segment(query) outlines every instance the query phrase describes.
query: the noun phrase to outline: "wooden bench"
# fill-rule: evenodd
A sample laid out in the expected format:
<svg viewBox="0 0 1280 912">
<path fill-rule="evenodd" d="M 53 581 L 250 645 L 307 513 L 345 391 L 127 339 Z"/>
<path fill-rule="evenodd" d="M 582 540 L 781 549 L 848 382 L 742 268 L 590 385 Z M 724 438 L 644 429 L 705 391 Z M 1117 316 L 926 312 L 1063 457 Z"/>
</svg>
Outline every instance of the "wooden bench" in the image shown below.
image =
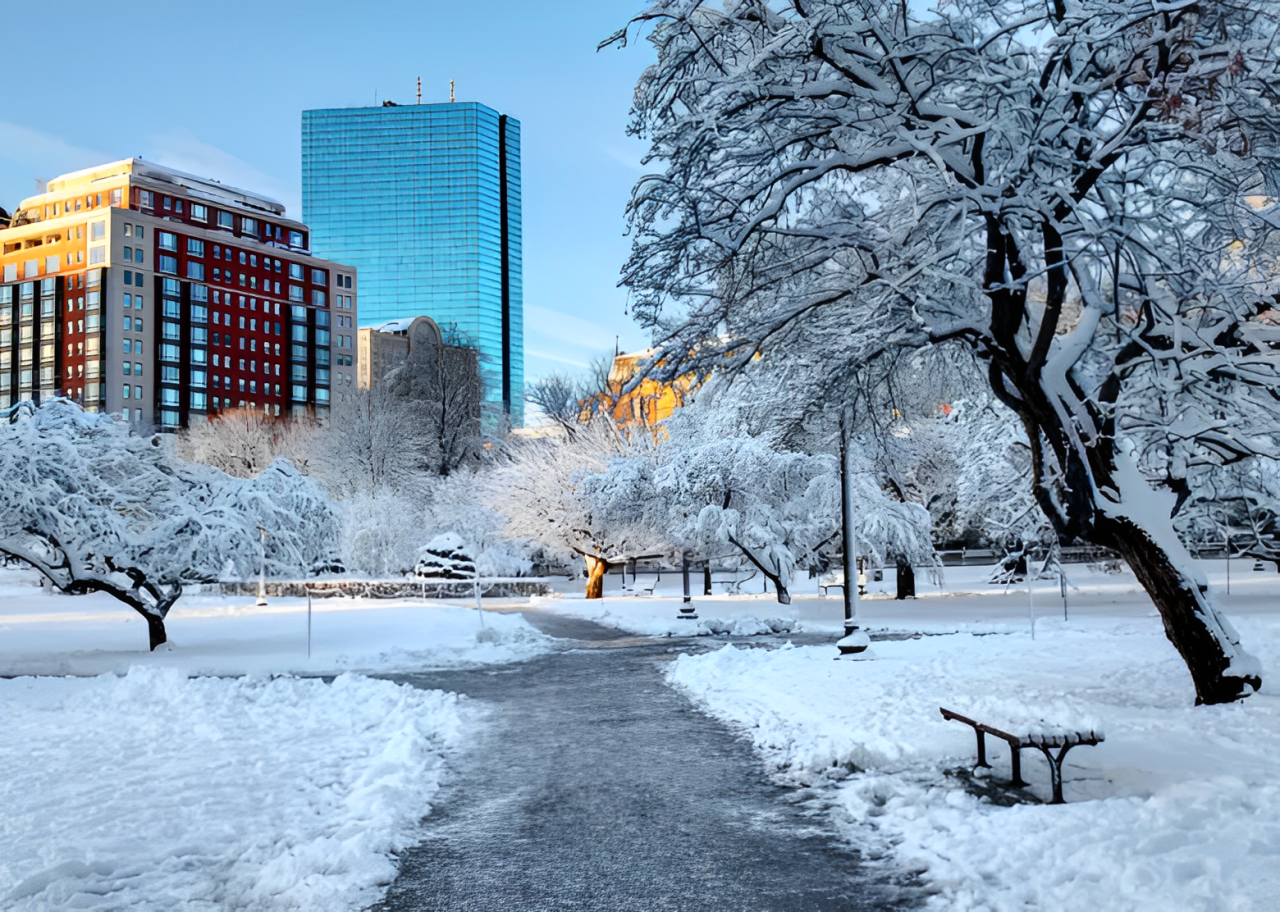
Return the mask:
<svg viewBox="0 0 1280 912">
<path fill-rule="evenodd" d="M 1079 745 L 1095 746 L 1104 740 L 1104 735 L 1100 732 L 1063 730 L 1047 733 L 1013 734 L 975 720 L 945 708 L 939 707 L 944 720 L 961 722 L 970 726 L 975 730 L 977 741 L 977 767 L 990 768 L 986 760 L 985 736 L 989 734 L 1004 740 L 1009 744 L 1011 751 L 1012 786 L 1020 788 L 1029 785 L 1021 779 L 1020 752 L 1023 748 L 1037 748 L 1043 753 L 1050 766 L 1052 789 L 1052 804 L 1064 804 L 1062 776 L 1062 765 L 1068 750 Z"/>
</svg>

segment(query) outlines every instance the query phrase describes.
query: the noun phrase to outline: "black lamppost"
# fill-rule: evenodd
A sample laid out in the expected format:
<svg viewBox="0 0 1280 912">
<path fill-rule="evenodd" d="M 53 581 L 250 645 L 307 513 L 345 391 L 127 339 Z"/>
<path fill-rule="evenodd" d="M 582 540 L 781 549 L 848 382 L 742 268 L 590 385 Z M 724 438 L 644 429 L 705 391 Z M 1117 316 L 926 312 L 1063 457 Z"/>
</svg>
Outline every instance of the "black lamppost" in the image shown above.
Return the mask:
<svg viewBox="0 0 1280 912">
<path fill-rule="evenodd" d="M 858 627 L 857 619 L 858 587 L 853 508 L 850 486 L 850 477 L 852 473 L 851 432 L 851 421 L 847 411 L 842 411 L 840 421 L 841 514 L 843 531 L 844 595 L 844 628 L 842 638 L 837 642 L 839 657 L 852 656 L 865 652 L 871 643 L 867 634 Z"/>
<path fill-rule="evenodd" d="M 679 611 L 678 617 L 682 619 L 697 619 L 696 608 L 692 605 L 690 579 L 690 560 L 687 552 L 682 554 L 683 601 Z"/>
</svg>

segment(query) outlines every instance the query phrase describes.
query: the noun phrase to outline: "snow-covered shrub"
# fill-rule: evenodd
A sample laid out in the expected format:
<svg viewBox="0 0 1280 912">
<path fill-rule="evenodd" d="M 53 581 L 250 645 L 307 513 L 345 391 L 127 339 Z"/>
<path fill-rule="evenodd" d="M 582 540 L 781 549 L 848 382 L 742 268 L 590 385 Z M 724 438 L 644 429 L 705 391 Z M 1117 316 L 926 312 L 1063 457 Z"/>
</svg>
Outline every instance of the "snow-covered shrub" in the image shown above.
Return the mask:
<svg viewBox="0 0 1280 912">
<path fill-rule="evenodd" d="M 414 575 L 422 580 L 437 581 L 472 580 L 477 576 L 475 561 L 468 552 L 468 548 L 460 536 L 453 533 L 445 533 L 435 537 L 421 549 L 419 559 L 414 569 Z"/>
</svg>

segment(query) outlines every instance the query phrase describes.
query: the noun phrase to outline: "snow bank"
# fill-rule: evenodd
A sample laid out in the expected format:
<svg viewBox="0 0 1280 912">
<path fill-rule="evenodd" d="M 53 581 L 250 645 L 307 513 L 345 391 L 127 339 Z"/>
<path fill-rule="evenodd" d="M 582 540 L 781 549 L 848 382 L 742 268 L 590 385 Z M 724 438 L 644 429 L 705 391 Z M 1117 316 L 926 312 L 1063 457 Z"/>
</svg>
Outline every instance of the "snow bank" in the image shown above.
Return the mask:
<svg viewBox="0 0 1280 912">
<path fill-rule="evenodd" d="M 363 908 L 379 897 L 397 871 L 390 855 L 410 844 L 439 786 L 443 752 L 457 741 L 462 724 L 456 696 L 343 674 L 330 684 L 317 679 L 189 679 L 176 670 L 134 668 L 126 676 L 85 679 L 20 678 L 0 681 L 0 716 L 6 721 L 0 751 L 0 907 L 17 912 L 55 908 L 171 912 L 175 910 L 342 910 Z"/>
<path fill-rule="evenodd" d="M 1025 633 L 998 635 L 953 634 L 875 643 L 871 661 L 833 661 L 834 647 L 739 649 L 729 646 L 715 652 L 678 658 L 668 678 L 716 716 L 740 727 L 769 766 L 785 781 L 818 787 L 830 796 L 838 824 L 855 845 L 878 847 L 921 876 L 934 909 L 998 912 L 1092 909 L 1152 912 L 1181 909 L 1271 912 L 1280 893 L 1280 786 L 1275 781 L 1275 757 L 1280 755 L 1280 698 L 1266 689 L 1238 705 L 1197 708 L 1185 668 L 1163 636 L 1158 619 L 1088 618 L 1039 622 L 1035 641 Z M 1016 795 L 969 776 L 976 744 L 971 728 L 941 719 L 940 706 L 963 712 L 1042 718 L 1051 724 L 1104 726 L 1107 740 L 1097 747 L 1076 747 L 1066 758 L 1066 806 L 1023 803 L 1004 808 L 985 795 Z M 1280 619 L 1273 614 L 1237 618 L 1245 642 L 1272 669 L 1280 667 Z M 1049 796 L 1048 767 L 1037 751 L 1023 750 L 1023 775 L 1039 798 Z M 1009 779 L 1008 752 L 1002 742 L 987 739 L 996 781 Z"/>
</svg>

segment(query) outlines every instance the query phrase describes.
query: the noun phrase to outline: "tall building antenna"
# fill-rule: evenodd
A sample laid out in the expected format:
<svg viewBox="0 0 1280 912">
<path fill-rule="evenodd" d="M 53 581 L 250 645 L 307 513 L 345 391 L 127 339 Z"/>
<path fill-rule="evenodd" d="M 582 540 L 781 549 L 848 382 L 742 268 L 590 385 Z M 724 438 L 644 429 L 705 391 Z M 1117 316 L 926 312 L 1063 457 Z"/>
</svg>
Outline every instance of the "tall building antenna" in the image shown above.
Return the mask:
<svg viewBox="0 0 1280 912">
<path fill-rule="evenodd" d="M 420 75 L 417 79 L 417 104 L 421 105 L 421 78 Z"/>
<path fill-rule="evenodd" d="M 454 103 L 455 99 L 454 80 L 450 79 L 450 103 Z"/>
</svg>

